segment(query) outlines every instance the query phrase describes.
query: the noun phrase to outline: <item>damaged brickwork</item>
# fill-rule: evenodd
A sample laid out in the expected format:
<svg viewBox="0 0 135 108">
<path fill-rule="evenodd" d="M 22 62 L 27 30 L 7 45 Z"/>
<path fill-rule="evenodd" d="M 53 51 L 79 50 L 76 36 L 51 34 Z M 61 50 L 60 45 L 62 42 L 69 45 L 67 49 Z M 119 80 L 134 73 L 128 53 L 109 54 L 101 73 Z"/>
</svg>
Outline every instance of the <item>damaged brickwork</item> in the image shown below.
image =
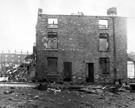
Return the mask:
<svg viewBox="0 0 135 108">
<path fill-rule="evenodd" d="M 127 79 L 127 31 L 126 18 L 122 17 L 114 16 L 94 16 L 74 15 L 52 15 L 42 14 L 40 8 L 38 15 L 38 19 L 36 27 L 36 61 L 37 59 L 36 68 L 36 79 L 40 80 L 49 77 L 53 77 L 57 81 L 61 81 L 94 82 L 110 82 L 114 80 L 114 77 L 117 77 L 117 79 Z M 99 28 L 99 20 L 103 21 L 107 21 L 107 25 L 102 25 Z M 115 76 L 114 67 L 116 68 L 116 74 Z M 104 35 L 101 38 L 100 35 Z M 114 17 L 114 22 L 113 20 Z M 115 35 L 115 40 L 114 38 Z M 115 52 L 115 57 L 114 55 Z"/>
</svg>

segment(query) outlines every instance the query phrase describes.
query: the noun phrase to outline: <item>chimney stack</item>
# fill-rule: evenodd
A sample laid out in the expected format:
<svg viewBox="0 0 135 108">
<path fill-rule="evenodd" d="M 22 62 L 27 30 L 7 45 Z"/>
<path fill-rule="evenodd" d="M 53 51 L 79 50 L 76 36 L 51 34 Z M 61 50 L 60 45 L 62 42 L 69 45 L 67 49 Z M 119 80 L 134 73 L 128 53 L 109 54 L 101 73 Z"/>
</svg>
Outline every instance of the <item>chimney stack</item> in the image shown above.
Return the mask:
<svg viewBox="0 0 135 108">
<path fill-rule="evenodd" d="M 38 15 L 41 15 L 42 13 L 42 9 L 40 7 L 38 10 Z"/>
<path fill-rule="evenodd" d="M 112 16 L 116 16 L 117 14 L 117 8 L 116 7 L 112 7 L 107 10 L 107 15 Z"/>
</svg>

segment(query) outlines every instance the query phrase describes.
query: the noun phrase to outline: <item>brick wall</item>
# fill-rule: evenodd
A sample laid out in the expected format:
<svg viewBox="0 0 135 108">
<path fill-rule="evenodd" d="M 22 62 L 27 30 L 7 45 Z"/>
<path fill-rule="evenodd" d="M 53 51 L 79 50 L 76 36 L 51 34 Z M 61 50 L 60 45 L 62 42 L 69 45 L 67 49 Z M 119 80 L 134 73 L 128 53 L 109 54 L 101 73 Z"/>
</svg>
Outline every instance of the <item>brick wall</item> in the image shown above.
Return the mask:
<svg viewBox="0 0 135 108">
<path fill-rule="evenodd" d="M 115 33 L 116 35 L 116 45 L 117 61 L 117 69 L 118 73 L 117 77 L 120 78 L 127 78 L 127 27 L 126 29 L 127 23 L 126 18 L 116 18 L 115 23 L 116 29 L 115 27 L 116 31 Z"/>
<path fill-rule="evenodd" d="M 94 82 L 98 82 L 105 78 L 104 82 L 105 81 L 109 82 L 109 81 L 114 79 L 114 54 L 113 23 L 112 18 L 108 16 L 88 16 L 66 15 L 45 15 L 45 14 L 38 17 L 38 21 L 36 27 L 36 40 L 37 58 L 37 62 L 36 75 L 37 79 L 42 79 L 46 77 L 47 69 L 48 68 L 47 57 L 58 57 L 58 65 L 57 63 L 58 69 L 58 75 L 59 79 L 63 80 L 63 62 L 72 62 L 72 75 L 73 81 L 77 80 L 84 81 L 86 80 L 86 63 L 94 63 Z M 124 18 L 116 17 L 115 20 L 115 26 L 116 46 L 117 68 L 118 72 L 117 73 L 118 78 L 126 78 L 127 70 L 126 72 L 127 64 L 126 66 L 127 54 L 126 52 L 127 48 L 127 42 L 126 35 L 127 37 L 126 28 L 126 19 Z M 44 44 L 42 40 L 44 37 L 48 38 L 47 33 L 49 32 L 57 32 L 58 34 L 58 50 L 46 50 Z M 109 37 L 109 51 L 105 52 L 99 52 L 98 48 L 99 46 L 99 34 L 102 33 L 108 33 Z M 110 59 L 110 74 L 105 75 L 99 71 L 99 58 L 102 57 L 109 57 Z M 47 28 L 47 19 L 50 18 L 58 18 L 58 28 L 53 29 L 51 28 Z M 107 19 L 109 23 L 109 28 L 100 30 L 98 24 L 99 19 Z"/>
</svg>

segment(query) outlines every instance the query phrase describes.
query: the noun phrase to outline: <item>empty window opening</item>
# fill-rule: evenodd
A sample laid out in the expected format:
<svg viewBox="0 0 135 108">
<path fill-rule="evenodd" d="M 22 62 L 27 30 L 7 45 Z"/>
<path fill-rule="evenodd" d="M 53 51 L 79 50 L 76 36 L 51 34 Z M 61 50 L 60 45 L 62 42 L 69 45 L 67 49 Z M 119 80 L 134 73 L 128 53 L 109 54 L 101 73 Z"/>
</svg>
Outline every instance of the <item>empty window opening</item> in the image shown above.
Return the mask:
<svg viewBox="0 0 135 108">
<path fill-rule="evenodd" d="M 58 19 L 56 18 L 48 18 L 48 28 L 58 28 Z"/>
<path fill-rule="evenodd" d="M 5 57 L 8 57 L 8 55 L 5 55 Z"/>
<path fill-rule="evenodd" d="M 99 68 L 101 73 L 104 74 L 109 74 L 110 72 L 110 62 L 109 58 L 100 58 L 99 61 Z"/>
<path fill-rule="evenodd" d="M 49 57 L 47 58 L 48 64 L 48 74 L 53 75 L 53 74 L 57 74 L 57 64 L 58 58 L 56 57 Z"/>
<path fill-rule="evenodd" d="M 56 44 L 58 44 L 57 41 L 57 33 L 55 32 L 50 32 L 48 33 L 48 37 L 47 48 L 50 49 L 57 49 L 58 45 Z"/>
<path fill-rule="evenodd" d="M 99 51 L 108 51 L 109 49 L 109 38 L 107 33 L 100 33 L 99 38 Z"/>
<path fill-rule="evenodd" d="M 108 20 L 99 20 L 99 29 L 107 29 L 108 27 Z"/>
</svg>

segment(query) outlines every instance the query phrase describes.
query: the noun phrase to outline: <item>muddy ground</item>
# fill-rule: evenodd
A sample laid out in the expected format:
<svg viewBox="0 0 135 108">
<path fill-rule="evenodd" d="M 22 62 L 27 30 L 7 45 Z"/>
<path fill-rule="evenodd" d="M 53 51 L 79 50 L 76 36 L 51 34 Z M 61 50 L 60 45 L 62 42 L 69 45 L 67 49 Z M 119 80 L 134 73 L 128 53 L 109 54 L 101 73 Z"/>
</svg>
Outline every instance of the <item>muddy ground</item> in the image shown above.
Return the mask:
<svg viewBox="0 0 135 108">
<path fill-rule="evenodd" d="M 47 90 L 38 90 L 37 88 L 29 87 L 0 87 L 0 108 L 135 108 L 135 93 L 125 89 L 121 91 L 117 92 L 112 92 L 105 90 L 101 89 L 102 87 L 103 86 L 99 86 L 95 89 L 91 89 L 91 85 L 70 85 L 54 84 L 49 84 Z M 89 90 L 88 88 L 84 90 L 83 91 L 78 89 L 78 87 L 84 88 L 88 87 L 89 86 Z M 87 92 L 84 91 L 86 90 Z"/>
</svg>

